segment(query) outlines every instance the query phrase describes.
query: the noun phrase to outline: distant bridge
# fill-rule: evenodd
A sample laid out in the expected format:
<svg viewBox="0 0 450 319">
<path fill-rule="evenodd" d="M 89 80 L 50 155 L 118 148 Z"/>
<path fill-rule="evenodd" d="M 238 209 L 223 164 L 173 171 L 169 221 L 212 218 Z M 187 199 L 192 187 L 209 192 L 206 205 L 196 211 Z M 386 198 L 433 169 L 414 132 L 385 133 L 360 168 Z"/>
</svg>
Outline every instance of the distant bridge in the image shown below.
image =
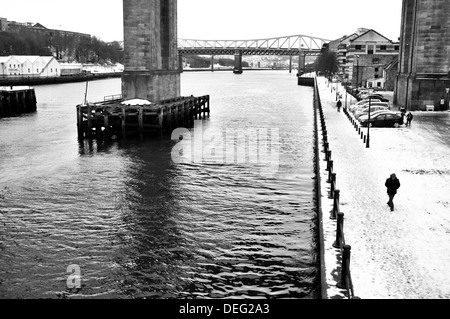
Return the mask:
<svg viewBox="0 0 450 319">
<path fill-rule="evenodd" d="M 236 55 L 238 51 L 240 55 L 278 55 L 297 56 L 304 55 L 315 56 L 320 54 L 323 45 L 331 40 L 303 35 L 294 35 L 281 37 L 264 39 L 244 40 L 205 40 L 183 39 L 178 39 L 178 51 L 180 55 Z"/>
</svg>

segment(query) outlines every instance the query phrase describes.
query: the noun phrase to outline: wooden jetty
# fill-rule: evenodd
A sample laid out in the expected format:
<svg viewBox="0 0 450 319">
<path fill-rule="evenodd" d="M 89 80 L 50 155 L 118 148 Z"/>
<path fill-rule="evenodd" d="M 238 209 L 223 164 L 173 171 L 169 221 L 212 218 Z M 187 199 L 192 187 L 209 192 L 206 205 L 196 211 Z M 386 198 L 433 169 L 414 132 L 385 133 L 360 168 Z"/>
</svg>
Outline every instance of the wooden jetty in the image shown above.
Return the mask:
<svg viewBox="0 0 450 319">
<path fill-rule="evenodd" d="M 10 117 L 26 113 L 35 112 L 37 109 L 37 103 L 34 88 L 28 87 L 13 87 L 9 86 L 7 87 L 0 87 L 0 118 Z"/>
<path fill-rule="evenodd" d="M 210 99 L 209 95 L 197 97 L 192 96 L 188 97 L 180 97 L 162 101 L 153 104 L 145 100 L 123 100 L 120 95 L 105 97 L 103 102 L 89 103 L 85 103 L 77 106 L 77 119 L 78 135 L 79 139 L 88 138 L 110 137 L 114 136 L 124 138 L 128 136 L 140 136 L 160 134 L 167 132 L 171 133 L 175 129 L 179 127 L 184 127 L 188 128 L 193 126 L 194 120 L 199 119 L 204 119 L 210 116 Z"/>
</svg>

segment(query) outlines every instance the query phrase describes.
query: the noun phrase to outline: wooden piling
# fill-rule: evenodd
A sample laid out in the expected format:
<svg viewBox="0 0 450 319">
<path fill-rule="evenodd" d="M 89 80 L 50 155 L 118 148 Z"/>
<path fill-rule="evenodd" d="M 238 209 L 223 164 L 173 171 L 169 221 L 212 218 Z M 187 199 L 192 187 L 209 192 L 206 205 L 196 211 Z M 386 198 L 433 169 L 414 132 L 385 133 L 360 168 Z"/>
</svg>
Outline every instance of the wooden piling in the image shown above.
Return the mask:
<svg viewBox="0 0 450 319">
<path fill-rule="evenodd" d="M 7 90 L 0 90 L 0 118 L 14 116 L 26 113 L 34 112 L 37 108 L 34 90 L 33 88 L 25 88 L 27 89 Z"/>
<path fill-rule="evenodd" d="M 191 96 L 171 99 L 148 105 L 123 105 L 121 101 L 92 103 L 77 106 L 77 122 L 79 137 L 97 137 L 114 134 L 121 131 L 123 139 L 129 135 L 139 135 L 142 139 L 145 135 L 150 134 L 167 132 L 171 133 L 174 128 L 181 127 L 191 127 L 194 123 L 194 118 L 205 118 L 209 112 L 209 96 L 204 96 L 200 98 L 195 98 Z"/>
</svg>

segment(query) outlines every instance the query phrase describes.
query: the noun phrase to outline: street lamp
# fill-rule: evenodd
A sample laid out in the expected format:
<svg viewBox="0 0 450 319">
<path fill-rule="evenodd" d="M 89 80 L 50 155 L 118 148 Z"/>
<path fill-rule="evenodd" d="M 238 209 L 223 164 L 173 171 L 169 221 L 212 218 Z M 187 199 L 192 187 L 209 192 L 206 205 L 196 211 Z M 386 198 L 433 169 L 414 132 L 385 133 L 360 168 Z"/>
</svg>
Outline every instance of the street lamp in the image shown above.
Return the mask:
<svg viewBox="0 0 450 319">
<path fill-rule="evenodd" d="M 372 93 L 370 89 L 369 92 L 369 106 L 368 117 L 367 134 L 366 144 L 366 148 L 370 148 L 370 131 L 371 121 L 370 123 L 371 117 L 371 96 L 370 94 Z"/>
<path fill-rule="evenodd" d="M 447 108 L 450 109 L 450 105 L 449 96 L 450 88 L 446 88 L 446 92 L 447 96 L 446 95 L 447 101 Z"/>
<path fill-rule="evenodd" d="M 356 61 L 357 62 L 356 69 L 356 87 L 358 90 L 359 86 L 359 60 L 360 56 L 359 55 L 355 55 Z"/>
</svg>

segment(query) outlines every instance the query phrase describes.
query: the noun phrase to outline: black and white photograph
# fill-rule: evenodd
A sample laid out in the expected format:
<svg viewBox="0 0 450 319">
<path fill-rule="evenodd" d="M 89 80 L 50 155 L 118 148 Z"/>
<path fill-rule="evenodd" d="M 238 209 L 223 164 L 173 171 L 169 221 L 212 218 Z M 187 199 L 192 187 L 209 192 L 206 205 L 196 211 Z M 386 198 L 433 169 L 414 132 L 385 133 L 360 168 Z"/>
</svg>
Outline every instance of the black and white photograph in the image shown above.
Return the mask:
<svg viewBox="0 0 450 319">
<path fill-rule="evenodd" d="M 450 0 L 321 0 L 311 1 L 289 0 L 212 0 L 39 0 L 0 1 L 0 280 L 0 299 L 99 300 L 138 300 L 163 301 L 170 316 L 289 318 L 281 312 L 311 301 L 450 299 Z"/>
</svg>

